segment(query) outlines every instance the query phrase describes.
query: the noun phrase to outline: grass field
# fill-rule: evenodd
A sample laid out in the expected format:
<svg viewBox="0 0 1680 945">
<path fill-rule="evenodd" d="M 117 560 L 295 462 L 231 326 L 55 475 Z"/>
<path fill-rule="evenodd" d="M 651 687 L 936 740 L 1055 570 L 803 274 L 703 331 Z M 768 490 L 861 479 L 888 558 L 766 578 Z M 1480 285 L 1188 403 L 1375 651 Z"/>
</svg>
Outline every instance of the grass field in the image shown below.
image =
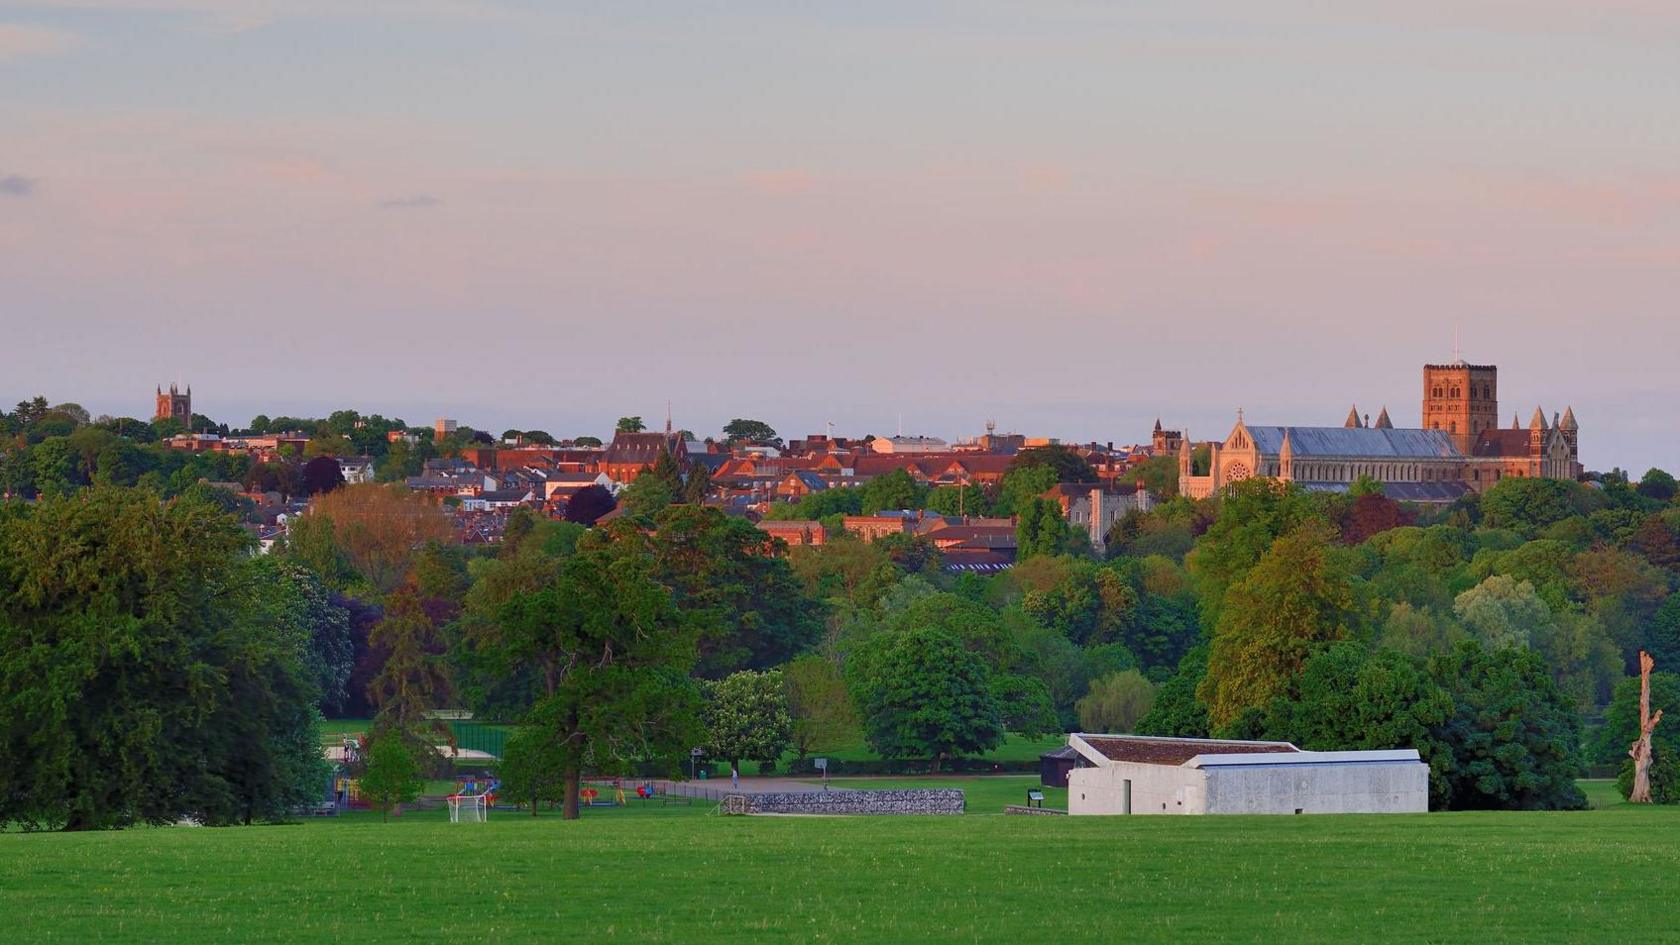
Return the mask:
<svg viewBox="0 0 1680 945">
<path fill-rule="evenodd" d="M 704 807 L 636 806 L 629 809 L 587 810 L 582 822 L 499 813 L 487 824 L 450 825 L 442 811 L 406 815 L 386 825 L 373 814 L 284 826 L 217 829 L 173 828 L 90 834 L 0 834 L 0 942 L 270 943 L 283 942 L 761 942 L 1384 942 L 1429 943 L 1675 941 L 1663 911 L 1663 878 L 1680 869 L 1680 810 L 1617 806 L 1581 813 L 1470 813 L 1380 817 L 1069 818 L 986 816 L 902 818 L 724 818 Z M 957 784 L 970 791 L 970 810 L 979 813 L 1020 797 L 1030 778 L 873 781 L 873 786 Z M 1612 801 L 1593 785 L 1594 801 Z"/>
</svg>

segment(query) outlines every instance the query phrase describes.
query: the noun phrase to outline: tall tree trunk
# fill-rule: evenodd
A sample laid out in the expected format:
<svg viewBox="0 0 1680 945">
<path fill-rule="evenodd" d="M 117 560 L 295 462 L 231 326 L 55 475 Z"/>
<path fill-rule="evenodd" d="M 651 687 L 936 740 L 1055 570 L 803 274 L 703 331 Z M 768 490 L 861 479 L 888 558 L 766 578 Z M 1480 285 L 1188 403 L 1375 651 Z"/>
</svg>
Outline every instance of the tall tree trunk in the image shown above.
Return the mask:
<svg viewBox="0 0 1680 945">
<path fill-rule="evenodd" d="M 1628 799 L 1632 803 L 1652 804 L 1649 774 L 1652 757 L 1651 735 L 1655 727 L 1661 720 L 1662 711 L 1658 710 L 1653 717 L 1650 708 L 1650 674 L 1654 666 L 1654 661 L 1648 653 L 1642 650 L 1640 654 L 1641 682 L 1639 709 L 1640 734 L 1630 748 L 1629 754 L 1634 762 L 1634 780 Z"/>
<path fill-rule="evenodd" d="M 565 771 L 564 778 L 565 787 L 562 811 L 563 820 L 576 820 L 580 818 L 579 799 L 581 773 L 579 769 L 572 768 Z"/>
</svg>

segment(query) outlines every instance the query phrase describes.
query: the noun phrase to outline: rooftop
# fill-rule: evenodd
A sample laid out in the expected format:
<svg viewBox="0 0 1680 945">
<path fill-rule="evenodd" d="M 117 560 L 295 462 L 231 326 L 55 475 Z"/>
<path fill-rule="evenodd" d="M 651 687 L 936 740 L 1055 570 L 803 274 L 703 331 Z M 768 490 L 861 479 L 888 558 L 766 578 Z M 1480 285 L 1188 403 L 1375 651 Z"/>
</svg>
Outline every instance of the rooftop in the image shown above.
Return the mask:
<svg viewBox="0 0 1680 945">
<path fill-rule="evenodd" d="M 1203 755 L 1296 753 L 1300 750 L 1289 743 L 1122 735 L 1092 735 L 1080 734 L 1074 736 L 1109 761 L 1177 766 Z"/>
</svg>

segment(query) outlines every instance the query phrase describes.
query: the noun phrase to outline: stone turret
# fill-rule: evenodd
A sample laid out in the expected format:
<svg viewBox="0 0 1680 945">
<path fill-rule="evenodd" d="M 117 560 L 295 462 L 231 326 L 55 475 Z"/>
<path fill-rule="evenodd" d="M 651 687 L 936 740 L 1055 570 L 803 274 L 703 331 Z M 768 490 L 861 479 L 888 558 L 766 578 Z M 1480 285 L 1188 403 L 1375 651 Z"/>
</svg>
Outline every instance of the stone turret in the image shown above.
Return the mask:
<svg viewBox="0 0 1680 945">
<path fill-rule="evenodd" d="M 1578 424 L 1571 406 L 1566 408 L 1561 418 L 1556 424 L 1556 428 L 1564 439 L 1568 446 L 1572 462 L 1578 462 Z"/>
<path fill-rule="evenodd" d="M 1289 428 L 1285 427 L 1283 438 L 1279 451 L 1279 458 L 1278 479 L 1285 481 L 1291 481 L 1295 478 L 1293 468 L 1293 448 Z"/>
<path fill-rule="evenodd" d="M 1543 409 L 1537 406 L 1529 424 L 1530 438 L 1530 456 L 1536 458 L 1544 456 L 1544 447 L 1548 429 Z"/>
<path fill-rule="evenodd" d="M 1344 423 L 1344 428 L 1361 428 L 1365 425 L 1361 422 L 1356 403 L 1350 408 L 1350 412 Z"/>
<path fill-rule="evenodd" d="M 1374 424 L 1374 428 L 1379 429 L 1393 429 L 1393 425 L 1385 405 L 1381 410 L 1377 419 Z"/>
</svg>

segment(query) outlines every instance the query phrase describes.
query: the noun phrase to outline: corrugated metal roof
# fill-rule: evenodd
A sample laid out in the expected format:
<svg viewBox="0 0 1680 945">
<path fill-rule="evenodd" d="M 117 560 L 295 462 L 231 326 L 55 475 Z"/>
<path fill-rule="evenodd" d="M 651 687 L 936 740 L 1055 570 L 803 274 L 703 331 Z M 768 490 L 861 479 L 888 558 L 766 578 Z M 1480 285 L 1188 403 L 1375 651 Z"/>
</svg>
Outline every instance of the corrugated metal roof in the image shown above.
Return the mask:
<svg viewBox="0 0 1680 945">
<path fill-rule="evenodd" d="M 1415 458 L 1455 458 L 1461 455 L 1446 432 L 1437 430 L 1323 427 L 1245 426 L 1262 454 L 1275 455 L 1280 451 L 1286 429 L 1295 458 L 1308 457 Z"/>
</svg>

